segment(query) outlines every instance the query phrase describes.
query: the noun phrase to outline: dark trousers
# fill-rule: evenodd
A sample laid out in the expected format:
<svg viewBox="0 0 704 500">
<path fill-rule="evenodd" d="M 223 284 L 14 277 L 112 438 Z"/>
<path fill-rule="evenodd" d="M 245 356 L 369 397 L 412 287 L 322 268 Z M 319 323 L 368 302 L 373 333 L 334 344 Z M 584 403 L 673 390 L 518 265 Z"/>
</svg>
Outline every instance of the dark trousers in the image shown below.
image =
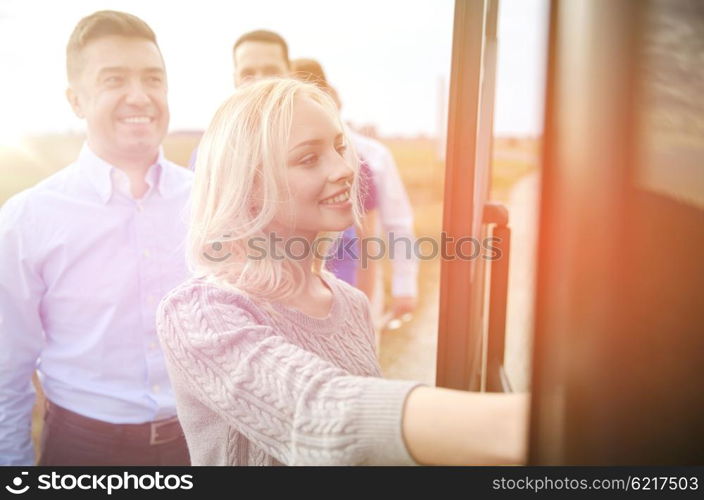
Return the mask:
<svg viewBox="0 0 704 500">
<path fill-rule="evenodd" d="M 178 421 L 174 419 L 155 423 L 137 424 L 113 424 L 89 418 L 47 402 L 41 439 L 41 455 L 38 465 L 55 466 L 147 466 L 191 465 L 185 439 Z"/>
</svg>

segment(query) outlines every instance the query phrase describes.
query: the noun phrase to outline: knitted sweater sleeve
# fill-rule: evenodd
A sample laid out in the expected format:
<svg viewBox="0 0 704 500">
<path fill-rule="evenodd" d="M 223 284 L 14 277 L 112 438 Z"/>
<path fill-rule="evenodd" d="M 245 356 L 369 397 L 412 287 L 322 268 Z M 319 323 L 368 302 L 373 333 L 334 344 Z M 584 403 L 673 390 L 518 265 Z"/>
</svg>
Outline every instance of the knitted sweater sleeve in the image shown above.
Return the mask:
<svg viewBox="0 0 704 500">
<path fill-rule="evenodd" d="M 217 414 L 245 437 L 282 463 L 293 465 L 409 464 L 415 463 L 406 448 L 401 431 L 403 407 L 407 394 L 418 384 L 413 382 L 354 376 L 288 340 L 263 321 L 254 304 L 243 296 L 205 285 L 191 285 L 172 292 L 160 305 L 157 318 L 157 329 L 170 371 L 179 376 L 173 377 L 176 391 L 186 391 Z M 190 410 L 179 406 L 179 416 Z"/>
</svg>

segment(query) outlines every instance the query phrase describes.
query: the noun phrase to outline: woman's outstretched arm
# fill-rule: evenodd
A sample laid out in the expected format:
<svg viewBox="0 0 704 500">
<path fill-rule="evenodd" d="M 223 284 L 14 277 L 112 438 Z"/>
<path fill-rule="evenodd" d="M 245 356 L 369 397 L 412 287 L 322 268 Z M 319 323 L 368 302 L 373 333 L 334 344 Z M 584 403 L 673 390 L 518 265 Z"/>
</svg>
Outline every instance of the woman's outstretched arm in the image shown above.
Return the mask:
<svg viewBox="0 0 704 500">
<path fill-rule="evenodd" d="M 525 463 L 527 454 L 528 406 L 528 394 L 475 393 L 441 388 L 417 387 L 410 392 L 405 403 L 403 418 L 403 434 L 409 452 L 418 463 L 428 465 L 519 465 Z"/>
</svg>

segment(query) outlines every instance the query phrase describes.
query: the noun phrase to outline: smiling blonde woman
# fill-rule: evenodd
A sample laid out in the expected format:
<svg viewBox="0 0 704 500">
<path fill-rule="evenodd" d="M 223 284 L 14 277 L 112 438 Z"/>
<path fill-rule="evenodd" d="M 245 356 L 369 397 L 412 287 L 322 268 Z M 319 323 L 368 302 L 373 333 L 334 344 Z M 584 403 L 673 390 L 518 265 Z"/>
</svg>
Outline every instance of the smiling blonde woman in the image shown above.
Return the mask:
<svg viewBox="0 0 704 500">
<path fill-rule="evenodd" d="M 270 79 L 242 87 L 219 108 L 200 145 L 192 203 L 188 255 L 193 277 L 171 292 L 160 304 L 157 323 L 193 465 L 509 464 L 524 462 L 528 404 L 525 395 L 476 394 L 422 386 L 418 382 L 383 379 L 376 356 L 368 301 L 362 293 L 324 270 L 323 251 L 310 251 L 322 235 L 343 230 L 358 219 L 358 189 L 355 170 L 334 102 L 315 86 L 288 79 Z M 254 251 L 253 241 L 266 242 L 267 252 Z"/>
</svg>

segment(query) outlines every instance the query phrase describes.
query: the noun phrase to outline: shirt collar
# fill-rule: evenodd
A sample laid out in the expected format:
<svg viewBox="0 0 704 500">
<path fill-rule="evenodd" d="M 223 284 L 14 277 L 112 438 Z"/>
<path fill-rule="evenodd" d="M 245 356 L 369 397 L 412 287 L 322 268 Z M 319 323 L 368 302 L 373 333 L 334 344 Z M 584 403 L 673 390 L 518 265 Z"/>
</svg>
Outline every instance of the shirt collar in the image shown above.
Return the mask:
<svg viewBox="0 0 704 500">
<path fill-rule="evenodd" d="M 120 174 L 125 174 L 117 168 L 95 154 L 85 142 L 79 155 L 78 163 L 82 174 L 96 190 L 101 201 L 105 204 L 109 201 L 113 193 L 117 188 L 116 184 L 119 180 Z M 163 197 L 167 188 L 167 162 L 164 156 L 162 147 L 160 146 L 156 162 L 149 169 L 146 176 L 146 181 L 152 189 L 156 185 L 157 190 Z"/>
</svg>

